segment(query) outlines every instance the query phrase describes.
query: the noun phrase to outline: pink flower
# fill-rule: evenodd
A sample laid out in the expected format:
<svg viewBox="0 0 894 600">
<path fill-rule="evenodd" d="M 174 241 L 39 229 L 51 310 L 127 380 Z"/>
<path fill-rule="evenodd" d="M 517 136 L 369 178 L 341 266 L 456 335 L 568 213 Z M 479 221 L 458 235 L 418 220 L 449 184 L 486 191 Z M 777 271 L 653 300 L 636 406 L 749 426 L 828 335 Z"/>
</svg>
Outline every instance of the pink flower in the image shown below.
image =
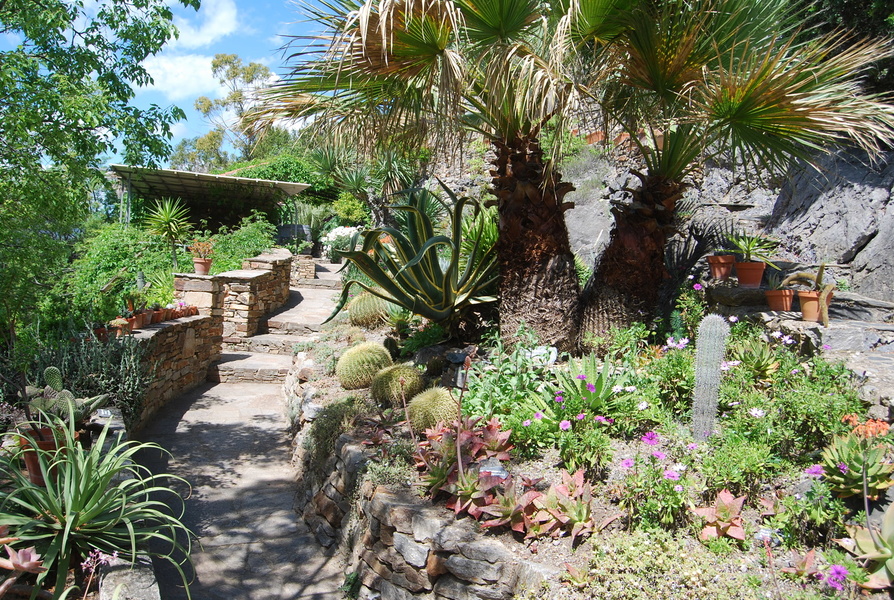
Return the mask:
<svg viewBox="0 0 894 600">
<path fill-rule="evenodd" d="M 20 571 L 34 573 L 40 573 L 48 570 L 42 564 L 42 560 L 39 554 L 37 554 L 34 547 L 29 548 L 16 551 L 8 545 L 4 545 L 8 554 L 10 563 L 15 571 Z"/>
<path fill-rule="evenodd" d="M 659 437 L 654 431 L 650 431 L 641 437 L 641 441 L 646 444 L 652 446 L 659 444 Z"/>
<path fill-rule="evenodd" d="M 609 424 L 613 422 L 613 420 L 600 415 L 598 415 L 594 417 L 595 421 L 607 424 Z"/>
<path fill-rule="evenodd" d="M 527 419 L 523 421 L 522 424 L 524 427 L 529 427 L 532 423 L 533 422 L 529 419 Z"/>
<path fill-rule="evenodd" d="M 567 420 L 562 420 L 559 425 L 559 426 L 561 430 L 566 431 L 570 429 L 571 427 L 571 422 Z"/>
<path fill-rule="evenodd" d="M 824 469 L 822 465 L 818 464 L 814 464 L 803 471 L 805 474 L 812 477 L 820 477 L 824 475 Z"/>
<path fill-rule="evenodd" d="M 678 484 L 673 487 L 674 491 L 678 492 L 682 492 L 683 490 L 684 489 L 682 485 L 680 485 Z"/>
<path fill-rule="evenodd" d="M 688 450 L 695 450 L 698 448 L 698 444 L 696 443 L 690 443 L 686 446 Z"/>
<path fill-rule="evenodd" d="M 587 384 L 586 385 L 586 389 L 590 392 L 592 393 L 595 392 L 596 388 L 595 384 L 589 383 Z"/>
<path fill-rule="evenodd" d="M 538 411 L 539 412 L 535 412 L 534 417 L 535 420 L 539 420 L 543 419 L 544 415 L 543 413 Z"/>
<path fill-rule="evenodd" d="M 672 480 L 676 481 L 680 479 L 680 474 L 674 470 L 668 469 L 664 471 L 663 475 L 665 479 Z"/>
<path fill-rule="evenodd" d="M 576 378 L 580 380 L 584 380 L 588 377 L 584 374 L 581 374 L 576 377 Z"/>
<path fill-rule="evenodd" d="M 693 285 L 693 289 L 697 291 L 701 291 L 703 288 L 703 286 L 699 283 L 697 283 Z"/>
<path fill-rule="evenodd" d="M 731 316 L 728 318 L 729 322 L 734 323 L 738 322 L 738 320 L 739 320 L 737 316 Z"/>
<path fill-rule="evenodd" d="M 581 413 L 576 416 L 577 421 L 578 420 L 582 420 L 585 419 L 586 415 L 583 413 Z"/>
<path fill-rule="evenodd" d="M 658 450 L 652 452 L 652 456 L 658 459 L 659 460 L 663 460 L 666 458 L 666 454 L 660 451 L 656 451 Z"/>
<path fill-rule="evenodd" d="M 555 396 L 555 402 L 560 403 L 564 402 L 564 400 L 563 396 L 559 395 Z"/>
<path fill-rule="evenodd" d="M 628 469 L 634 466 L 634 460 L 630 458 L 626 458 L 628 459 L 623 459 L 620 464 L 621 468 Z"/>
</svg>

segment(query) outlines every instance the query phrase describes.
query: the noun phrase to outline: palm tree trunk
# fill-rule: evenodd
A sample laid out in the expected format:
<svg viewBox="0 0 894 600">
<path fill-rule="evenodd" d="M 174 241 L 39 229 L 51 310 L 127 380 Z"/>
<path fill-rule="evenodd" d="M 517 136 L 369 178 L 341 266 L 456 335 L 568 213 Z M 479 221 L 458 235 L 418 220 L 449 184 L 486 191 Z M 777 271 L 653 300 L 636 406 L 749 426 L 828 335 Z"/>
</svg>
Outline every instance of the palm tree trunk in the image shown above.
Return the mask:
<svg viewBox="0 0 894 600">
<path fill-rule="evenodd" d="M 546 173 L 539 142 L 532 138 L 517 138 L 505 143 L 494 142 L 495 152 L 492 192 L 496 195 L 499 215 L 497 251 L 500 274 L 499 299 L 502 339 L 512 343 L 520 326 L 524 325 L 537 333 L 541 343 L 553 345 L 564 351 L 575 351 L 578 341 L 578 312 L 580 291 L 563 213 L 574 205 L 562 202 L 565 195 L 574 189 L 570 183 L 562 182 L 558 172 Z"/>
<path fill-rule="evenodd" d="M 684 186 L 675 181 L 656 176 L 645 176 L 634 172 L 643 182 L 641 188 L 629 191 L 633 196 L 632 204 L 612 207 L 615 225 L 608 244 L 583 292 L 581 299 L 581 333 L 583 343 L 590 336 L 603 336 L 613 328 L 624 328 L 637 321 L 649 323 L 657 312 L 660 289 L 668 278 L 665 262 L 665 249 L 674 224 L 676 202 L 681 198 Z"/>
</svg>

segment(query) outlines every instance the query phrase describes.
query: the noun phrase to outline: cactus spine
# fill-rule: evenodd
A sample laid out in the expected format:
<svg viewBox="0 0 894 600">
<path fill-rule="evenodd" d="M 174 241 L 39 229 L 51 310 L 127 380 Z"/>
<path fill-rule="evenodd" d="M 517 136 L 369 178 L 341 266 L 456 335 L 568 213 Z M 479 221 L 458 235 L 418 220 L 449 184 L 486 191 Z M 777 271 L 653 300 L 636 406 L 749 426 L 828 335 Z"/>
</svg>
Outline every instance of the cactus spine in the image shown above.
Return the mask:
<svg viewBox="0 0 894 600">
<path fill-rule="evenodd" d="M 392 365 L 391 355 L 383 345 L 373 342 L 365 342 L 352 347 L 345 351 L 336 364 L 336 375 L 343 387 L 348 390 L 363 388 L 369 386 L 375 374 L 382 369 Z"/>
<path fill-rule="evenodd" d="M 426 387 L 427 383 L 421 372 L 411 364 L 403 363 L 384 368 L 374 376 L 370 388 L 372 399 L 384 407 L 403 408 L 403 397 L 408 400 L 423 391 Z M 404 381 L 402 390 L 400 379 Z"/>
<path fill-rule="evenodd" d="M 694 437 L 698 440 L 705 440 L 711 435 L 716 417 L 718 396 L 721 377 L 721 363 L 724 357 L 726 340 L 730 329 L 725 319 L 718 315 L 708 315 L 700 322 L 696 344 L 695 375 L 695 386 L 692 413 L 692 429 Z"/>
<path fill-rule="evenodd" d="M 457 418 L 457 402 L 449 390 L 443 387 L 433 387 L 413 397 L 408 406 L 410 422 L 414 431 L 421 432 L 436 425 L 440 422 L 451 423 Z"/>
</svg>

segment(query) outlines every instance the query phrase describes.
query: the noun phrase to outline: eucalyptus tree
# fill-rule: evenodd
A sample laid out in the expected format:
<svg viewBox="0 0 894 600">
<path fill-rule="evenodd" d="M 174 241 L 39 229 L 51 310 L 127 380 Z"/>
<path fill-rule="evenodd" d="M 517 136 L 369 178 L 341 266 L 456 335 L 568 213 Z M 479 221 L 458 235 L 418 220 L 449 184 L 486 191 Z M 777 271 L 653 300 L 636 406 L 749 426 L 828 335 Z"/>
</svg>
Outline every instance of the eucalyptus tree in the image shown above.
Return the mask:
<svg viewBox="0 0 894 600">
<path fill-rule="evenodd" d="M 872 152 L 894 137 L 892 107 L 876 96 L 863 94 L 856 79 L 874 60 L 892 53 L 883 41 L 845 45 L 841 34 L 802 39 L 787 0 L 420 0 L 365 1 L 333 0 L 309 9 L 311 17 L 326 28 L 307 50 L 289 56 L 292 72 L 268 96 L 254 117 L 259 124 L 285 117 L 312 119 L 312 126 L 336 132 L 360 147 L 375 147 L 375 140 L 425 141 L 438 150 L 449 152 L 464 130 L 484 136 L 493 148 L 492 188 L 499 214 L 500 317 L 504 335 L 526 322 L 545 340 L 566 349 L 576 347 L 583 327 L 592 332 L 650 317 L 656 306 L 658 289 L 666 276 L 663 255 L 687 176 L 703 159 L 729 150 L 746 163 L 781 168 L 793 157 L 804 157 L 835 142 L 850 140 Z M 628 202 L 612 207 L 617 221 L 608 248 L 583 293 L 578 285 L 563 214 L 572 206 L 563 197 L 574 187 L 563 180 L 540 144 L 539 135 L 546 122 L 564 128 L 572 118 L 597 120 L 613 131 L 625 130 L 646 164 Z"/>
</svg>

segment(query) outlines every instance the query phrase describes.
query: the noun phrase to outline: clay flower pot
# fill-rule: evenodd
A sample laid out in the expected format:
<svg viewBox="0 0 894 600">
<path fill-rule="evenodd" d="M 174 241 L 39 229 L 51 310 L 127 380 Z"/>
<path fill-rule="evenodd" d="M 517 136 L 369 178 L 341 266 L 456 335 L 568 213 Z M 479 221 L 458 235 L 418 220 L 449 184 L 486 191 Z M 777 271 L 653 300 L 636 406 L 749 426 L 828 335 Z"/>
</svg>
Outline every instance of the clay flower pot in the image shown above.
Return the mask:
<svg viewBox="0 0 894 600">
<path fill-rule="evenodd" d="M 794 290 L 788 289 L 779 289 L 777 290 L 766 290 L 765 293 L 767 303 L 771 311 L 791 311 L 794 294 Z"/>
<path fill-rule="evenodd" d="M 731 275 L 735 257 L 732 255 L 717 255 L 713 256 L 708 256 L 707 261 L 709 265 L 712 279 L 720 281 L 726 281 Z"/>
<path fill-rule="evenodd" d="M 193 258 L 195 274 L 202 275 L 207 275 L 211 267 L 212 259 L 206 258 Z"/>
<path fill-rule="evenodd" d="M 799 290 L 798 294 L 802 315 L 802 320 L 813 322 L 821 322 L 821 314 L 819 302 L 820 291 L 813 291 Z M 829 293 L 826 299 L 827 308 L 830 305 L 833 293 Z"/>
<path fill-rule="evenodd" d="M 762 280 L 764 271 L 766 267 L 766 263 L 762 262 L 735 262 L 735 268 L 739 283 L 739 287 L 748 288 L 759 288 Z"/>
<path fill-rule="evenodd" d="M 32 441 L 24 437 L 19 437 L 19 444 L 24 450 L 22 455 L 30 481 L 34 484 L 41 487 L 46 487 L 46 483 L 41 470 L 38 455 L 33 446 Z M 45 427 L 39 428 L 40 436 L 37 436 L 32 430 L 30 433 L 38 449 L 50 452 L 55 452 L 58 448 L 58 439 L 54 429 Z M 57 468 L 55 466 L 50 469 L 50 476 L 54 478 Z M 79 433 L 75 431 L 75 440 L 79 439 Z"/>
</svg>

